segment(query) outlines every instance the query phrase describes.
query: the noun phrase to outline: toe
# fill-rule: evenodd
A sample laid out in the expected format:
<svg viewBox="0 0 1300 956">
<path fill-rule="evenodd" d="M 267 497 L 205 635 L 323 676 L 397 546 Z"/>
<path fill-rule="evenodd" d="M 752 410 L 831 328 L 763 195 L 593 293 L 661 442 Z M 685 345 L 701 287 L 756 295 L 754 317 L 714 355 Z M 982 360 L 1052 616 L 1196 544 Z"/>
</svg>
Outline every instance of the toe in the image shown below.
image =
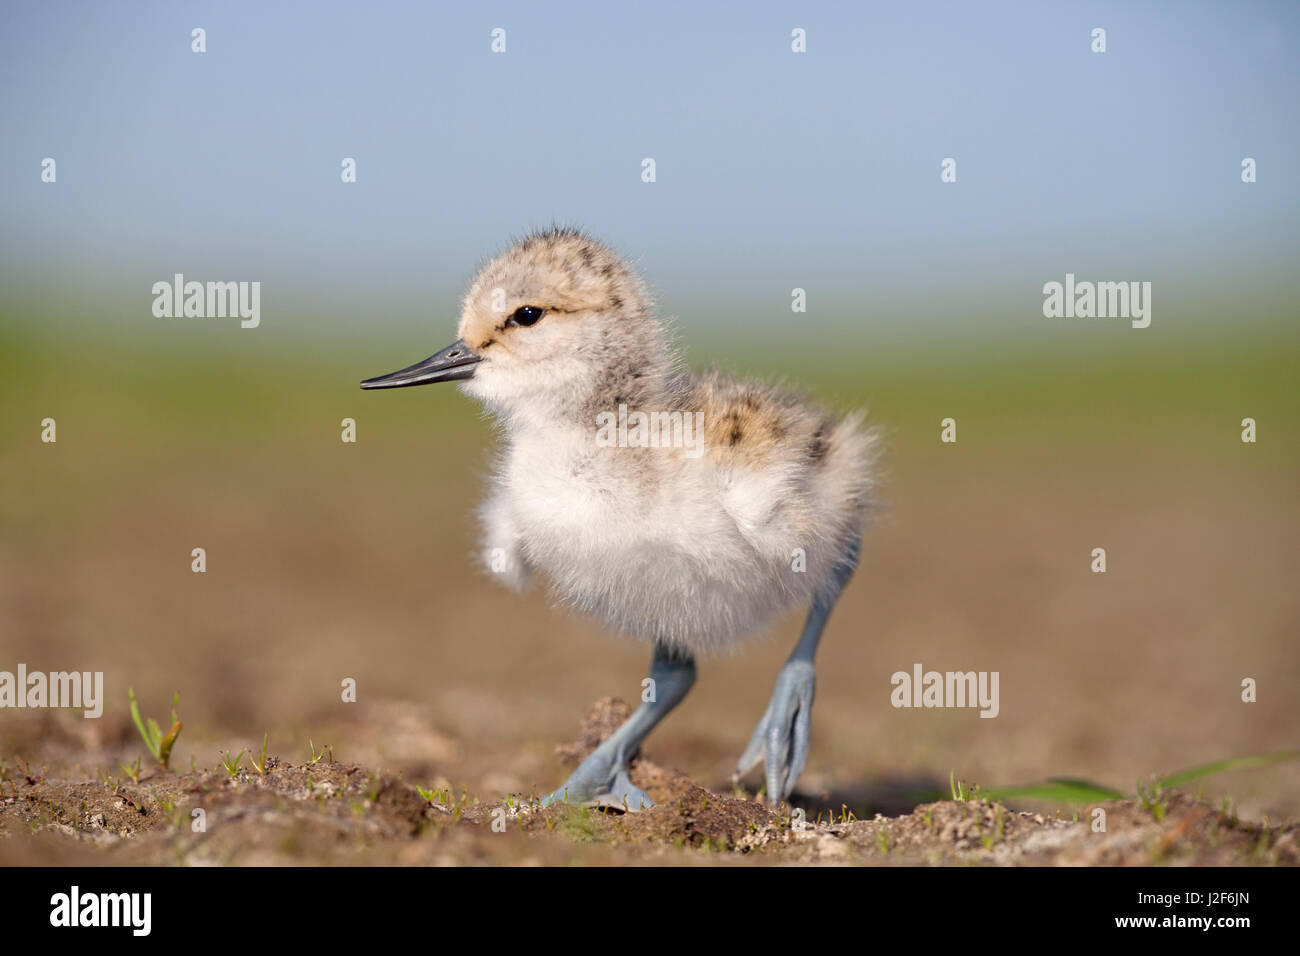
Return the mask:
<svg viewBox="0 0 1300 956">
<path fill-rule="evenodd" d="M 801 700 L 795 719 L 791 743 L 789 772 L 785 782 L 785 788 L 781 795 L 782 799 L 788 798 L 803 770 L 806 764 L 810 748 L 810 731 L 811 701 L 806 703 Z"/>
<path fill-rule="evenodd" d="M 786 791 L 786 784 L 790 767 L 790 750 L 793 720 L 793 715 L 781 712 L 768 729 L 766 737 L 765 771 L 768 799 L 774 806 L 782 800 Z"/>
<path fill-rule="evenodd" d="M 609 791 L 596 797 L 595 802 L 597 806 L 620 809 L 630 812 L 635 812 L 655 806 L 654 802 L 645 791 L 633 784 L 624 768 L 617 773 Z"/>
</svg>

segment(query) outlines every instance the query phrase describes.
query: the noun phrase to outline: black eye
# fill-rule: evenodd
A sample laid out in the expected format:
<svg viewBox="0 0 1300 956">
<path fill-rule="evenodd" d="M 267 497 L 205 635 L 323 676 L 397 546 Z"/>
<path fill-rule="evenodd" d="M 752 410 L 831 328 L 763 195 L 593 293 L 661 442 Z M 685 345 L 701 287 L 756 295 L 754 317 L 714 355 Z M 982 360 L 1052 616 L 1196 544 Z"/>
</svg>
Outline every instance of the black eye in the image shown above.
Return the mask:
<svg viewBox="0 0 1300 956">
<path fill-rule="evenodd" d="M 509 318 L 508 323 L 524 327 L 528 327 L 533 325 L 539 321 L 545 314 L 545 309 L 539 307 L 529 306 L 524 306 L 517 309 Z"/>
</svg>

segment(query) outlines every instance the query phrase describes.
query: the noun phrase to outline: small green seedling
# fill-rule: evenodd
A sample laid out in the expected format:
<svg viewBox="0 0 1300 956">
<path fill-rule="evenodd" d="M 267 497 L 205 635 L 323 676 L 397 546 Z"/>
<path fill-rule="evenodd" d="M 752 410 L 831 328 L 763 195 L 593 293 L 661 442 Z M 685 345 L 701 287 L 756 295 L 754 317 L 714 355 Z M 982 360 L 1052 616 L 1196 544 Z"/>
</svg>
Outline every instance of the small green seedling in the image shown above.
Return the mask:
<svg viewBox="0 0 1300 956">
<path fill-rule="evenodd" d="M 239 765 L 242 758 L 247 751 L 242 749 L 238 754 L 231 758 L 229 752 L 222 752 L 222 765 L 228 774 L 232 779 L 236 779 L 238 775 Z"/>
<path fill-rule="evenodd" d="M 967 790 L 964 782 L 955 778 L 955 770 L 950 770 L 950 783 L 951 799 L 960 802 L 967 802 L 972 796 L 972 792 Z"/>
<path fill-rule="evenodd" d="M 129 777 L 133 782 L 138 784 L 141 772 L 141 760 L 138 756 L 134 766 L 126 764 L 119 763 L 119 767 L 127 777 Z"/>
<path fill-rule="evenodd" d="M 324 746 L 319 753 L 315 750 L 313 741 L 309 737 L 309 749 L 311 758 L 308 765 L 315 765 L 328 754 L 330 758 L 329 762 L 333 764 L 332 750 L 328 744 Z"/>
<path fill-rule="evenodd" d="M 269 733 L 264 736 L 264 741 L 260 756 L 260 760 L 255 760 L 250 754 L 250 763 L 259 776 L 265 776 L 267 768 L 267 749 L 269 738 Z"/>
<path fill-rule="evenodd" d="M 1141 807 L 1151 813 L 1155 820 L 1162 821 L 1168 808 L 1168 801 L 1162 781 L 1154 778 L 1149 785 L 1139 781 L 1137 785 L 1137 794 Z"/>
<path fill-rule="evenodd" d="M 169 769 L 170 755 L 183 725 L 177 716 L 176 709 L 179 699 L 179 694 L 174 692 L 171 714 L 171 725 L 165 736 L 157 723 L 150 717 L 146 722 L 142 718 L 132 687 L 128 690 L 131 713 L 135 724 L 149 751 L 163 770 Z"/>
</svg>

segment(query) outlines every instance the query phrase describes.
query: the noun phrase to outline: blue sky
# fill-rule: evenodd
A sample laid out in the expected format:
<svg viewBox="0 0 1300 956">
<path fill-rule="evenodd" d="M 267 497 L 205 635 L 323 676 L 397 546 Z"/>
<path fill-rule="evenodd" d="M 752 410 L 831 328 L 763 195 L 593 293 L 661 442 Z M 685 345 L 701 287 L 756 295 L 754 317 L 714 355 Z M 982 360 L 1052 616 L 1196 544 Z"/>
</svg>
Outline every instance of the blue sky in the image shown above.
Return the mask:
<svg viewBox="0 0 1300 956">
<path fill-rule="evenodd" d="M 478 262 L 513 234 L 553 221 L 580 224 L 637 260 L 669 310 L 701 310 L 717 320 L 782 320 L 794 285 L 840 316 L 948 327 L 1041 302 L 1040 285 L 1069 271 L 1105 278 L 1154 280 L 1161 303 L 1256 293 L 1293 300 L 1300 239 L 1300 188 L 1291 170 L 1300 136 L 1300 6 L 1291 3 L 743 4 L 708 10 L 693 5 L 241 3 L 6 4 L 0 42 L 1 281 L 12 298 L 42 291 L 47 301 L 126 303 L 148 317 L 148 286 L 181 270 L 191 277 L 262 280 L 265 301 L 288 311 L 359 315 L 376 328 L 443 319 Z M 1258 160 L 1259 182 L 1246 187 L 1238 176 L 1242 156 Z M 342 157 L 358 160 L 358 183 L 339 182 Z M 958 160 L 958 183 L 939 183 L 942 158 Z M 57 160 L 58 183 L 40 183 L 40 160 Z M 1089 51 L 1091 28 L 1107 29 L 1107 53 Z M 790 52 L 791 28 L 806 29 L 808 53 Z M 190 29 L 207 30 L 207 53 L 190 52 Z M 492 28 L 506 29 L 507 53 L 489 52 Z M 640 182 L 641 159 L 655 158 L 658 182 Z"/>
</svg>

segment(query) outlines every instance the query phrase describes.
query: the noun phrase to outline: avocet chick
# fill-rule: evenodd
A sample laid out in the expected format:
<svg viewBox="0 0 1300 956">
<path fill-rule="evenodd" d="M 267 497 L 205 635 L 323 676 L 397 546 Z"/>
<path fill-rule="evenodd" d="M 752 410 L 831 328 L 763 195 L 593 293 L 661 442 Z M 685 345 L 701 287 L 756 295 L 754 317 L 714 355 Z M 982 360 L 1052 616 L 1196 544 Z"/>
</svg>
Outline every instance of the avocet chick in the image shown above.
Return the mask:
<svg viewBox="0 0 1300 956">
<path fill-rule="evenodd" d="M 453 381 L 484 404 L 504 426 L 503 446 L 482 513 L 485 564 L 510 585 L 523 588 L 539 571 L 561 600 L 653 645 L 651 697 L 546 800 L 593 801 L 639 809 L 653 801 L 628 778 L 627 765 L 649 733 L 684 697 L 696 679 L 696 657 L 729 648 L 798 602 L 812 606 L 801 635 L 776 681 L 774 693 L 737 765 L 738 776 L 764 762 L 767 796 L 775 805 L 789 795 L 808 758 L 815 652 L 832 608 L 858 562 L 860 537 L 872 503 L 877 437 L 857 416 L 839 418 L 783 391 L 710 374 L 685 374 L 642 281 L 611 250 L 573 229 L 551 229 L 525 238 L 483 267 L 464 298 L 458 341 L 411 367 L 361 383 L 368 390 Z"/>
</svg>

